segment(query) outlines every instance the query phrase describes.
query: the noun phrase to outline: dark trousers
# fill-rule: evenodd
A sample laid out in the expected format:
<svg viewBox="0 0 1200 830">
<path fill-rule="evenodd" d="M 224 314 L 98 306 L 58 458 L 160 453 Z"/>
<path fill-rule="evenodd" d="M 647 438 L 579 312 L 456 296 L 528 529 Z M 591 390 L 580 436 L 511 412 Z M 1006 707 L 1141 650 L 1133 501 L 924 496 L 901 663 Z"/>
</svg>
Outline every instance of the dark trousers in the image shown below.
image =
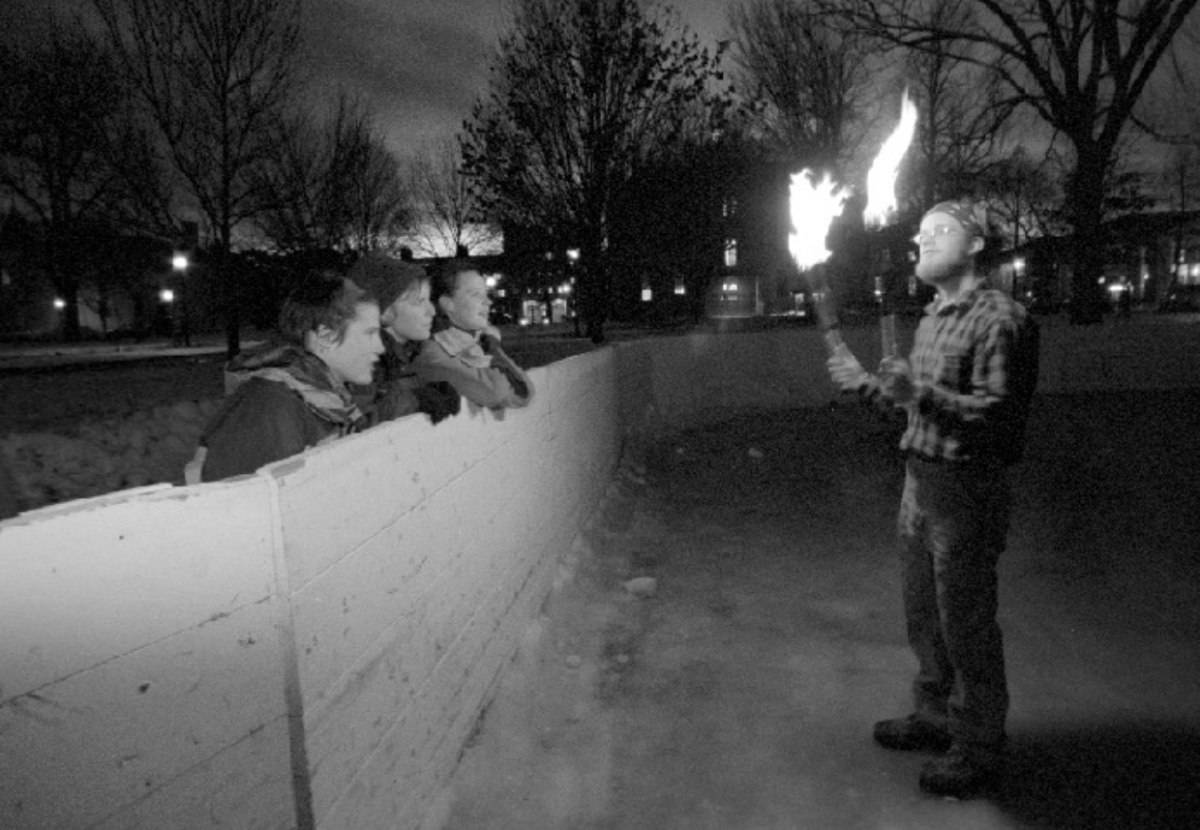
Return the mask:
<svg viewBox="0 0 1200 830">
<path fill-rule="evenodd" d="M 1006 472 L 1001 464 L 936 462 L 909 458 L 898 523 L 902 549 L 903 596 L 908 639 L 920 665 L 914 685 L 916 713 L 948 728 L 956 743 L 983 754 L 999 752 L 1004 740 L 1008 698 L 1001 631 L 997 621 L 997 560 L 1004 547 L 1009 520 L 1009 493 Z"/>
</svg>

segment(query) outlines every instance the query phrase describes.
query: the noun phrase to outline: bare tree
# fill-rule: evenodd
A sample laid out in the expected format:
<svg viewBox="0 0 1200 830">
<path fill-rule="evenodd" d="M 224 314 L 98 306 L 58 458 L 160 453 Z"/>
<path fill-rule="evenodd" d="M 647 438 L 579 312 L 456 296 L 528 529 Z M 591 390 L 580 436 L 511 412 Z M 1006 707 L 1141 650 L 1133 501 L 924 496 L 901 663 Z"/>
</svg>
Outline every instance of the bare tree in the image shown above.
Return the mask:
<svg viewBox="0 0 1200 830">
<path fill-rule="evenodd" d="M 392 245 L 396 237 L 411 222 L 411 201 L 406 189 L 399 159 L 374 132 L 370 117 L 353 122 L 347 144 L 348 151 L 337 171 L 337 178 L 344 183 L 347 214 L 347 237 L 351 247 L 360 250 L 384 249 Z"/>
<path fill-rule="evenodd" d="M 270 141 L 289 95 L 299 35 L 299 0 L 93 0 L 121 69 L 137 93 L 187 191 L 205 219 L 213 239 L 212 253 L 224 299 L 228 353 L 232 356 L 240 350 L 240 303 L 228 263 L 235 228 L 256 214 L 261 203 L 257 173 L 274 150 Z"/>
<path fill-rule="evenodd" d="M 580 252 L 577 294 L 588 335 L 596 342 L 603 340 L 612 284 L 607 264 L 610 212 L 616 195 L 628 182 L 634 162 L 658 144 L 671 141 L 687 126 L 679 114 L 708 94 L 718 60 L 661 7 L 636 0 L 516 0 L 513 26 L 501 39 L 487 97 L 478 101 L 466 126 L 462 142 L 465 171 L 479 186 L 489 210 L 503 221 L 538 230 L 559 251 L 576 246 Z"/>
<path fill-rule="evenodd" d="M 1174 232 L 1174 257 L 1167 287 L 1178 281 L 1180 264 L 1184 261 L 1184 248 L 1189 214 L 1200 201 L 1200 142 L 1173 146 L 1159 173 L 1159 183 L 1166 195 L 1165 201 L 1177 211 Z"/>
<path fill-rule="evenodd" d="M 341 195 L 330 174 L 338 151 L 338 141 L 342 133 L 339 122 L 343 112 L 341 106 L 324 127 L 317 125 L 309 114 L 294 114 L 284 119 L 278 133 L 275 156 L 257 171 L 260 206 L 256 221 L 264 233 L 279 250 L 285 253 L 319 249 L 336 249 L 343 239 L 339 231 L 344 222 Z"/>
<path fill-rule="evenodd" d="M 416 252 L 426 256 L 436 256 L 438 251 L 478 250 L 494 246 L 500 235 L 495 223 L 488 222 L 482 199 L 462 169 L 461 154 L 455 142 L 445 142 L 433 147 L 426 147 L 412 158 L 409 166 L 410 188 L 414 202 L 414 226 L 411 235 L 414 239 Z"/>
<path fill-rule="evenodd" d="M 963 0 L 963 14 L 948 22 L 932 20 L 927 16 L 928 0 L 821 0 L 827 9 L 861 31 L 924 53 L 944 49 L 951 58 L 983 67 L 999 76 L 1007 92 L 1007 103 L 1028 108 L 1071 144 L 1073 174 L 1068 178 L 1067 205 L 1074 232 L 1071 321 L 1084 324 L 1100 320 L 1104 302 L 1095 279 L 1102 265 L 1099 229 L 1103 215 L 1107 173 L 1121 134 L 1131 123 L 1142 95 L 1195 7 L 1197 0 L 1103 0 L 1086 3 L 1072 0 Z"/>
<path fill-rule="evenodd" d="M 872 80 L 872 50 L 868 39 L 851 30 L 838 30 L 830 25 L 830 17 L 822 14 L 808 0 L 753 0 L 730 9 L 731 57 L 735 67 L 735 85 L 756 115 L 756 122 L 769 148 L 788 162 L 838 172 L 855 151 L 862 137 L 867 94 Z"/>
<path fill-rule="evenodd" d="M 1183 144 L 1172 147 L 1159 173 L 1159 179 L 1166 196 L 1167 202 L 1180 212 L 1186 212 L 1200 201 L 1200 144 Z"/>
<path fill-rule="evenodd" d="M 278 247 L 285 252 L 322 249 L 343 251 L 353 248 L 383 247 L 408 222 L 410 199 L 403 186 L 399 162 L 376 133 L 373 116 L 368 108 L 341 92 L 330 115 L 319 126 L 309 114 L 296 114 L 284 121 L 277 139 L 277 154 L 260 170 L 263 205 L 257 222 Z"/>
<path fill-rule="evenodd" d="M 42 263 L 63 303 L 63 338 L 74 341 L 80 336 L 78 303 L 83 279 L 84 241 L 96 226 L 133 214 L 129 183 L 124 178 L 129 150 L 137 145 L 127 118 L 126 91 L 114 71 L 111 55 L 78 24 L 47 18 L 44 41 L 0 47 L 0 192 L 9 194 L 20 210 L 40 227 L 43 247 Z"/>
<path fill-rule="evenodd" d="M 1040 158 L 1034 157 L 1021 146 L 1008 155 L 993 162 L 979 182 L 980 188 L 977 194 L 986 199 L 990 209 L 1007 236 L 1008 243 L 1015 248 L 1032 238 L 1055 234 L 1061 230 L 1059 220 L 1064 186 L 1062 160 L 1052 152 Z"/>
<path fill-rule="evenodd" d="M 945 42 L 933 42 L 926 49 L 906 51 L 904 63 L 904 77 L 921 114 L 910 169 L 920 186 L 902 189 L 920 197 L 911 207 L 918 210 L 939 200 L 977 193 L 983 185 L 990 164 L 996 160 L 1014 105 L 1003 95 L 999 78 L 989 70 L 956 57 Z M 934 0 L 925 12 L 929 26 L 940 28 L 962 24 L 967 10 L 959 0 Z"/>
</svg>

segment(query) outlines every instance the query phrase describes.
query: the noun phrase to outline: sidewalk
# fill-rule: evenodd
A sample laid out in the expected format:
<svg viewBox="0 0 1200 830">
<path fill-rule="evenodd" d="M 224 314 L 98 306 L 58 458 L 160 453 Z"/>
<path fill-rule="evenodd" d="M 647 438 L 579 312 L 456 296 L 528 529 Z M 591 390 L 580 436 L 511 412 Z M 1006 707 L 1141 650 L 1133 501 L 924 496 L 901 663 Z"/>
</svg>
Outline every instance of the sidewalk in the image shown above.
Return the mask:
<svg viewBox="0 0 1200 830">
<path fill-rule="evenodd" d="M 906 713 L 913 662 L 904 638 L 892 528 L 903 473 L 893 449 L 896 431 L 859 405 L 755 414 L 676 436 L 653 449 L 643 471 L 626 469 L 579 555 L 575 579 L 556 594 L 533 637 L 509 671 L 458 771 L 447 826 L 452 830 L 833 830 L 865 828 L 895 830 L 1102 830 L 1194 827 L 1200 804 L 1200 564 L 1194 552 L 1200 525 L 1193 461 L 1200 453 L 1199 390 L 1185 392 L 1044 396 L 1036 402 L 1028 457 L 1014 473 L 1014 527 L 1001 569 L 1001 622 L 1005 632 L 1012 698 L 1008 775 L 988 798 L 961 802 L 924 797 L 915 785 L 923 757 L 881 750 L 869 737 L 874 719 Z M 638 575 L 658 581 L 653 595 L 637 599 L 621 586 Z"/>
<path fill-rule="evenodd" d="M 137 360 L 215 355 L 225 354 L 226 347 L 223 335 L 206 335 L 192 338 L 192 345 L 182 346 L 168 338 L 118 342 L 91 341 L 76 343 L 40 343 L 16 344 L 0 343 L 0 371 L 36 369 L 78 365 L 90 365 Z M 241 344 L 246 348 L 258 342 L 257 338 Z"/>
</svg>

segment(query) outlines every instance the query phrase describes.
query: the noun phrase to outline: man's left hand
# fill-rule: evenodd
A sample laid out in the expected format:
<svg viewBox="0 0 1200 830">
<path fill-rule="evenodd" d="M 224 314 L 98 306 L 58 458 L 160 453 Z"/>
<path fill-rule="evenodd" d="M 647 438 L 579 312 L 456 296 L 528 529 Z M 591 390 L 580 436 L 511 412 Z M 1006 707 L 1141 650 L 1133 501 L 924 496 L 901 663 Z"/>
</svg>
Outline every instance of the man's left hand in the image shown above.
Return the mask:
<svg viewBox="0 0 1200 830">
<path fill-rule="evenodd" d="M 911 368 L 907 360 L 899 357 L 886 357 L 880 363 L 881 389 L 884 396 L 889 398 L 901 406 L 907 405 L 915 399 L 916 389 L 913 379 Z"/>
</svg>

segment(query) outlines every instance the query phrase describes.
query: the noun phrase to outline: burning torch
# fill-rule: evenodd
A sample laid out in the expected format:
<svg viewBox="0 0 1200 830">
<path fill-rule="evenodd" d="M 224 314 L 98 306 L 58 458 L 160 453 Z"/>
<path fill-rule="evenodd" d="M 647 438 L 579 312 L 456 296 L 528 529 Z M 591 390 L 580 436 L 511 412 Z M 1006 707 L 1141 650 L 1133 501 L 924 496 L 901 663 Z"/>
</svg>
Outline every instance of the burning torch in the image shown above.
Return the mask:
<svg viewBox="0 0 1200 830">
<path fill-rule="evenodd" d="M 791 177 L 790 209 L 793 231 L 789 238 L 789 250 L 799 268 L 804 271 L 814 300 L 825 341 L 831 355 L 841 353 L 849 355 L 849 351 L 842 338 L 829 284 L 822 265 L 831 253 L 825 245 L 831 221 L 840 215 L 847 196 L 828 174 L 818 183 L 814 181 L 815 174 L 806 169 Z"/>
<path fill-rule="evenodd" d="M 826 345 L 831 355 L 852 356 L 842 337 L 829 283 L 822 266 L 831 253 L 825 246 L 831 221 L 840 215 L 847 195 L 827 174 L 818 184 L 813 173 L 806 169 L 791 177 L 790 208 L 793 232 L 789 237 L 789 249 L 798 267 L 804 272 L 814 298 Z M 914 135 L 918 111 L 906 92 L 903 97 L 901 120 L 893 134 L 884 142 L 869 171 L 867 180 L 868 204 L 863 214 L 867 227 L 878 227 L 886 223 L 896 208 L 895 183 L 900 163 Z M 883 352 L 884 357 L 896 356 L 895 314 L 887 314 L 881 319 Z"/>
<path fill-rule="evenodd" d="M 900 164 L 913 138 L 917 121 L 918 113 L 906 90 L 902 100 L 901 118 L 897 127 L 884 143 L 869 170 L 867 179 L 868 203 L 864 211 L 864 224 L 869 228 L 875 228 L 885 225 L 896 209 L 895 184 Z M 897 348 L 894 312 L 881 315 L 881 332 L 882 354 L 884 358 L 897 356 Z"/>
</svg>

